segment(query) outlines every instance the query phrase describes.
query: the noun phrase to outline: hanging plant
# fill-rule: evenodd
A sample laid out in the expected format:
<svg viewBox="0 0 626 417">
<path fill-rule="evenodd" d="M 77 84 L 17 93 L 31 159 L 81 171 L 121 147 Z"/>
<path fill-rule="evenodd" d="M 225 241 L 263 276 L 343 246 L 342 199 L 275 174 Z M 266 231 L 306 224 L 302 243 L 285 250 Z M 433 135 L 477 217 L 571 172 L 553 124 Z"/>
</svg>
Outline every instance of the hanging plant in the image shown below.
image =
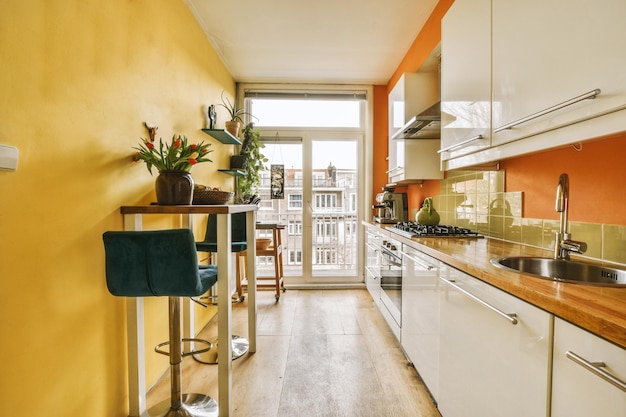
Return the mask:
<svg viewBox="0 0 626 417">
<path fill-rule="evenodd" d="M 260 177 L 259 172 L 267 169 L 266 164 L 269 160 L 262 154 L 261 149 L 265 146 L 260 140 L 261 135 L 260 130 L 254 128 L 254 123 L 248 123 L 243 130 L 244 139 L 241 147 L 240 154 L 245 160 L 244 168 L 240 169 L 244 172 L 243 176 L 239 177 L 238 184 L 238 201 L 243 202 L 250 201 L 250 196 L 257 193 L 260 182 Z"/>
</svg>

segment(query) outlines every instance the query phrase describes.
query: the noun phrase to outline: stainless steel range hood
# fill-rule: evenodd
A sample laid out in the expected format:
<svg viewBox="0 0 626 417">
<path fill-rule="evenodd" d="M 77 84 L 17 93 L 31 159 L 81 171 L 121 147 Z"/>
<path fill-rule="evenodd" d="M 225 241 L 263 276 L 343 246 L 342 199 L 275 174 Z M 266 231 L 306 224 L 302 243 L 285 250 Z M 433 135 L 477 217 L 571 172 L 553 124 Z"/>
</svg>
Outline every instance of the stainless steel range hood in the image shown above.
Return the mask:
<svg viewBox="0 0 626 417">
<path fill-rule="evenodd" d="M 402 139 L 440 139 L 441 131 L 441 113 L 440 102 L 438 102 L 433 105 L 411 119 L 400 129 L 392 136 L 391 140 Z"/>
</svg>

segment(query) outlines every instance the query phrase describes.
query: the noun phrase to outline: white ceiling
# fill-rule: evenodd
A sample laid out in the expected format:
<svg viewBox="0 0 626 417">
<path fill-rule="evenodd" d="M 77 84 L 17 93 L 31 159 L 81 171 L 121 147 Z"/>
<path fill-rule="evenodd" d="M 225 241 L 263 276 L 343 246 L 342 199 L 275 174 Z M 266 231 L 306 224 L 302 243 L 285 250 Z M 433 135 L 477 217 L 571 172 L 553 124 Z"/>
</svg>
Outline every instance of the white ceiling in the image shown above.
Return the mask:
<svg viewBox="0 0 626 417">
<path fill-rule="evenodd" d="M 439 0 L 185 0 L 190 9 L 236 81 L 240 82 L 364 84 L 386 84 L 398 66 Z"/>
</svg>

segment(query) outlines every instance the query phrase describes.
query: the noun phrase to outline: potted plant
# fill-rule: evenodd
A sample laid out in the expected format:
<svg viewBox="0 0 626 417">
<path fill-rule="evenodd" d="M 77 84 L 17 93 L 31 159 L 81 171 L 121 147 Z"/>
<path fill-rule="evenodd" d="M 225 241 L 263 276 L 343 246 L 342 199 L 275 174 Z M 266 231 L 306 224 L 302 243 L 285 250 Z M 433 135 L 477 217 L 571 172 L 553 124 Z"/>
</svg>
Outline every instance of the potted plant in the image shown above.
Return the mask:
<svg viewBox="0 0 626 417">
<path fill-rule="evenodd" d="M 220 105 L 226 109 L 229 114 L 230 120 L 225 122 L 225 129 L 234 136 L 237 137 L 239 136 L 239 132 L 244 122 L 243 118 L 246 115 L 252 116 L 249 113 L 238 107 L 236 101 L 232 102 L 225 96 L 223 91 L 221 97 L 222 101 Z"/>
<path fill-rule="evenodd" d="M 254 123 L 248 123 L 243 130 L 244 139 L 240 150 L 239 155 L 244 161 L 243 166 L 239 169 L 244 172 L 243 176 L 238 177 L 237 188 L 237 201 L 241 203 L 249 203 L 253 200 L 260 183 L 259 171 L 267 169 L 266 164 L 269 160 L 260 152 L 264 145 L 260 140 L 261 135 L 259 130 L 254 128 Z"/>
<path fill-rule="evenodd" d="M 198 163 L 207 162 L 212 162 L 207 155 L 213 151 L 208 148 L 212 145 L 203 142 L 197 143 L 189 143 L 187 137 L 179 135 L 174 135 L 170 143 L 164 143 L 160 138 L 158 147 L 155 143 L 155 137 L 156 127 L 150 127 L 146 125 L 150 134 L 149 139 L 142 139 L 138 147 L 133 148 L 137 151 L 132 157 L 133 162 L 143 161 L 151 175 L 153 166 L 160 172 L 156 180 L 155 185 L 157 200 L 158 204 L 167 205 L 192 204 L 194 183 L 190 173 L 191 168 Z"/>
</svg>

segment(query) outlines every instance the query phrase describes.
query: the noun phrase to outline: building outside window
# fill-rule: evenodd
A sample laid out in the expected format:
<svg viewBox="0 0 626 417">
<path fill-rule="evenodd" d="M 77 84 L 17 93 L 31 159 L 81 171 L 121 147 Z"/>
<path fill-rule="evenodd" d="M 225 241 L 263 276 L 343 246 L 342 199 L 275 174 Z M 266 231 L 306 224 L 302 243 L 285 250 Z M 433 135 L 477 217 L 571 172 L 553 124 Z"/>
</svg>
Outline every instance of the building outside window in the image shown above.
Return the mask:
<svg viewBox="0 0 626 417">
<path fill-rule="evenodd" d="M 302 195 L 303 194 L 289 194 L 289 209 L 302 209 L 303 205 L 302 200 L 303 202 Z"/>
<path fill-rule="evenodd" d="M 356 212 L 357 206 L 357 197 L 356 193 L 350 193 L 348 196 L 348 211 L 352 212 Z"/>
<path fill-rule="evenodd" d="M 315 197 L 316 206 L 314 206 L 318 209 L 329 209 L 337 207 L 337 194 L 316 194 Z"/>
<path fill-rule="evenodd" d="M 301 265 L 302 263 L 302 251 L 300 250 L 289 250 L 289 255 L 288 257 L 289 265 Z"/>
<path fill-rule="evenodd" d="M 298 220 L 289 220 L 288 229 L 288 234 L 291 235 L 302 235 L 302 221 Z"/>
</svg>

